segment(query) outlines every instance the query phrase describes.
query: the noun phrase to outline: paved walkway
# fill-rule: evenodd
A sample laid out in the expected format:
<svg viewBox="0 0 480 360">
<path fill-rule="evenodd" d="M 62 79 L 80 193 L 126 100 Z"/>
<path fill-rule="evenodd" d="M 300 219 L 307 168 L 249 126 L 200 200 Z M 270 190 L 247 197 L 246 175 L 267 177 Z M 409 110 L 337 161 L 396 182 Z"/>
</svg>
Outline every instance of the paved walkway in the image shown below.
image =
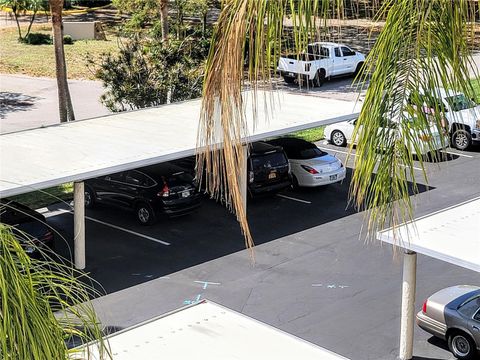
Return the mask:
<svg viewBox="0 0 480 360">
<path fill-rule="evenodd" d="M 0 133 L 4 133 L 55 124 L 59 123 L 58 99 L 56 79 L 47 78 L 36 78 L 18 75 L 0 75 L 0 99 L 2 106 L 0 110 Z M 98 100 L 103 92 L 102 82 L 82 80 L 68 80 L 75 114 L 77 120 L 106 115 L 110 113 Z"/>
</svg>

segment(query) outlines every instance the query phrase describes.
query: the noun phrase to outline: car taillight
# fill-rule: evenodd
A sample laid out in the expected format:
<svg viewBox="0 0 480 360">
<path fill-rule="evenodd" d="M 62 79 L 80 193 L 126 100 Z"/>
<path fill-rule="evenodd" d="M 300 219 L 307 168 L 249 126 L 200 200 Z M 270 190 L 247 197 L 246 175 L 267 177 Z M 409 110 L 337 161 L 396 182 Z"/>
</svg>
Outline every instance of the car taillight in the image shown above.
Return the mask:
<svg viewBox="0 0 480 360">
<path fill-rule="evenodd" d="M 249 171 L 249 183 L 253 183 L 254 181 L 254 173 L 253 171 Z"/>
<path fill-rule="evenodd" d="M 167 184 L 164 184 L 164 186 L 161 191 L 157 193 L 157 196 L 162 197 L 168 197 L 170 196 L 170 192 L 169 188 Z"/>
<path fill-rule="evenodd" d="M 422 307 L 422 311 L 425 315 L 427 311 L 427 301 L 429 300 L 425 300 Z"/>
<path fill-rule="evenodd" d="M 45 242 L 47 242 L 53 239 L 53 233 L 51 231 L 47 231 L 40 240 L 40 241 Z"/>
<path fill-rule="evenodd" d="M 311 167 L 305 165 L 301 165 L 302 168 L 311 174 L 318 174 L 318 171 Z"/>
</svg>

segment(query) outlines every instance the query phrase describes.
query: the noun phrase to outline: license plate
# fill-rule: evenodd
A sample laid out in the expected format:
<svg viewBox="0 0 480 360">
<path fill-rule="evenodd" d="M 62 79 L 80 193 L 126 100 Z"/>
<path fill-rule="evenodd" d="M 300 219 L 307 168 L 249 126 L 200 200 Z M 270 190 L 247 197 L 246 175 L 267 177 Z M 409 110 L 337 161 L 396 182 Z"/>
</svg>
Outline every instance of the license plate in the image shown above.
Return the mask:
<svg viewBox="0 0 480 360">
<path fill-rule="evenodd" d="M 337 174 L 333 175 L 330 175 L 329 179 L 330 177 L 330 180 L 336 180 L 337 178 Z"/>
<path fill-rule="evenodd" d="M 293 77 L 294 75 L 294 73 L 289 72 L 288 75 L 289 76 Z"/>
<path fill-rule="evenodd" d="M 190 191 L 183 191 L 181 194 L 182 197 L 185 198 L 189 196 L 190 196 Z"/>
<path fill-rule="evenodd" d="M 32 246 L 26 246 L 25 251 L 27 253 L 33 253 L 34 251 L 34 247 Z"/>
<path fill-rule="evenodd" d="M 275 172 L 271 172 L 268 176 L 268 179 L 275 179 L 277 176 Z"/>
</svg>

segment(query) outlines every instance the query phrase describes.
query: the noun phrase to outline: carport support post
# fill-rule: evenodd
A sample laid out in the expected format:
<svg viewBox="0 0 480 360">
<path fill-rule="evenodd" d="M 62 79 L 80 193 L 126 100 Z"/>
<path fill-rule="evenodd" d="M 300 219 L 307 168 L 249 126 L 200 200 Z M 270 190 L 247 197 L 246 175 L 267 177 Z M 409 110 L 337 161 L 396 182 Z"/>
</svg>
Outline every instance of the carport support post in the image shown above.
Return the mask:
<svg viewBox="0 0 480 360">
<path fill-rule="evenodd" d="M 74 264 L 77 269 L 84 269 L 86 264 L 85 255 L 85 215 L 84 192 L 84 185 L 83 181 L 79 182 L 74 182 Z"/>
<path fill-rule="evenodd" d="M 239 184 L 241 196 L 242 197 L 243 207 L 245 211 L 246 214 L 247 210 L 247 180 L 248 174 L 247 176 L 248 150 L 248 145 L 244 143 L 243 148 L 244 154 L 244 161 L 243 168 L 240 173 L 239 180 Z"/>
<path fill-rule="evenodd" d="M 402 360 L 408 360 L 412 359 L 413 353 L 413 339 L 414 325 L 415 307 L 414 307 L 416 287 L 416 264 L 417 254 L 412 251 L 405 250 L 404 254 L 403 273 L 402 295 L 401 316 L 400 347 L 400 351 L 399 358 Z"/>
</svg>

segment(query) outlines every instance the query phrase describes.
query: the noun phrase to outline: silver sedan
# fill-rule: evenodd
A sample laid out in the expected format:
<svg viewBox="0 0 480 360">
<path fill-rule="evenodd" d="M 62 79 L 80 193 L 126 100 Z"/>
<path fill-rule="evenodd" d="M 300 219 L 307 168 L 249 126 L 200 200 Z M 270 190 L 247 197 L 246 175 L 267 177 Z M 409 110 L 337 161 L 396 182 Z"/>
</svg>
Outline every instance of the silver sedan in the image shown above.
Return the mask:
<svg viewBox="0 0 480 360">
<path fill-rule="evenodd" d="M 416 316 L 416 322 L 419 327 L 437 337 L 447 340 L 449 348 L 457 359 L 480 359 L 479 353 L 480 349 L 480 287 L 468 285 L 458 285 L 452 287 L 446 288 L 439 291 L 430 296 L 424 303 L 422 309 Z"/>
</svg>

